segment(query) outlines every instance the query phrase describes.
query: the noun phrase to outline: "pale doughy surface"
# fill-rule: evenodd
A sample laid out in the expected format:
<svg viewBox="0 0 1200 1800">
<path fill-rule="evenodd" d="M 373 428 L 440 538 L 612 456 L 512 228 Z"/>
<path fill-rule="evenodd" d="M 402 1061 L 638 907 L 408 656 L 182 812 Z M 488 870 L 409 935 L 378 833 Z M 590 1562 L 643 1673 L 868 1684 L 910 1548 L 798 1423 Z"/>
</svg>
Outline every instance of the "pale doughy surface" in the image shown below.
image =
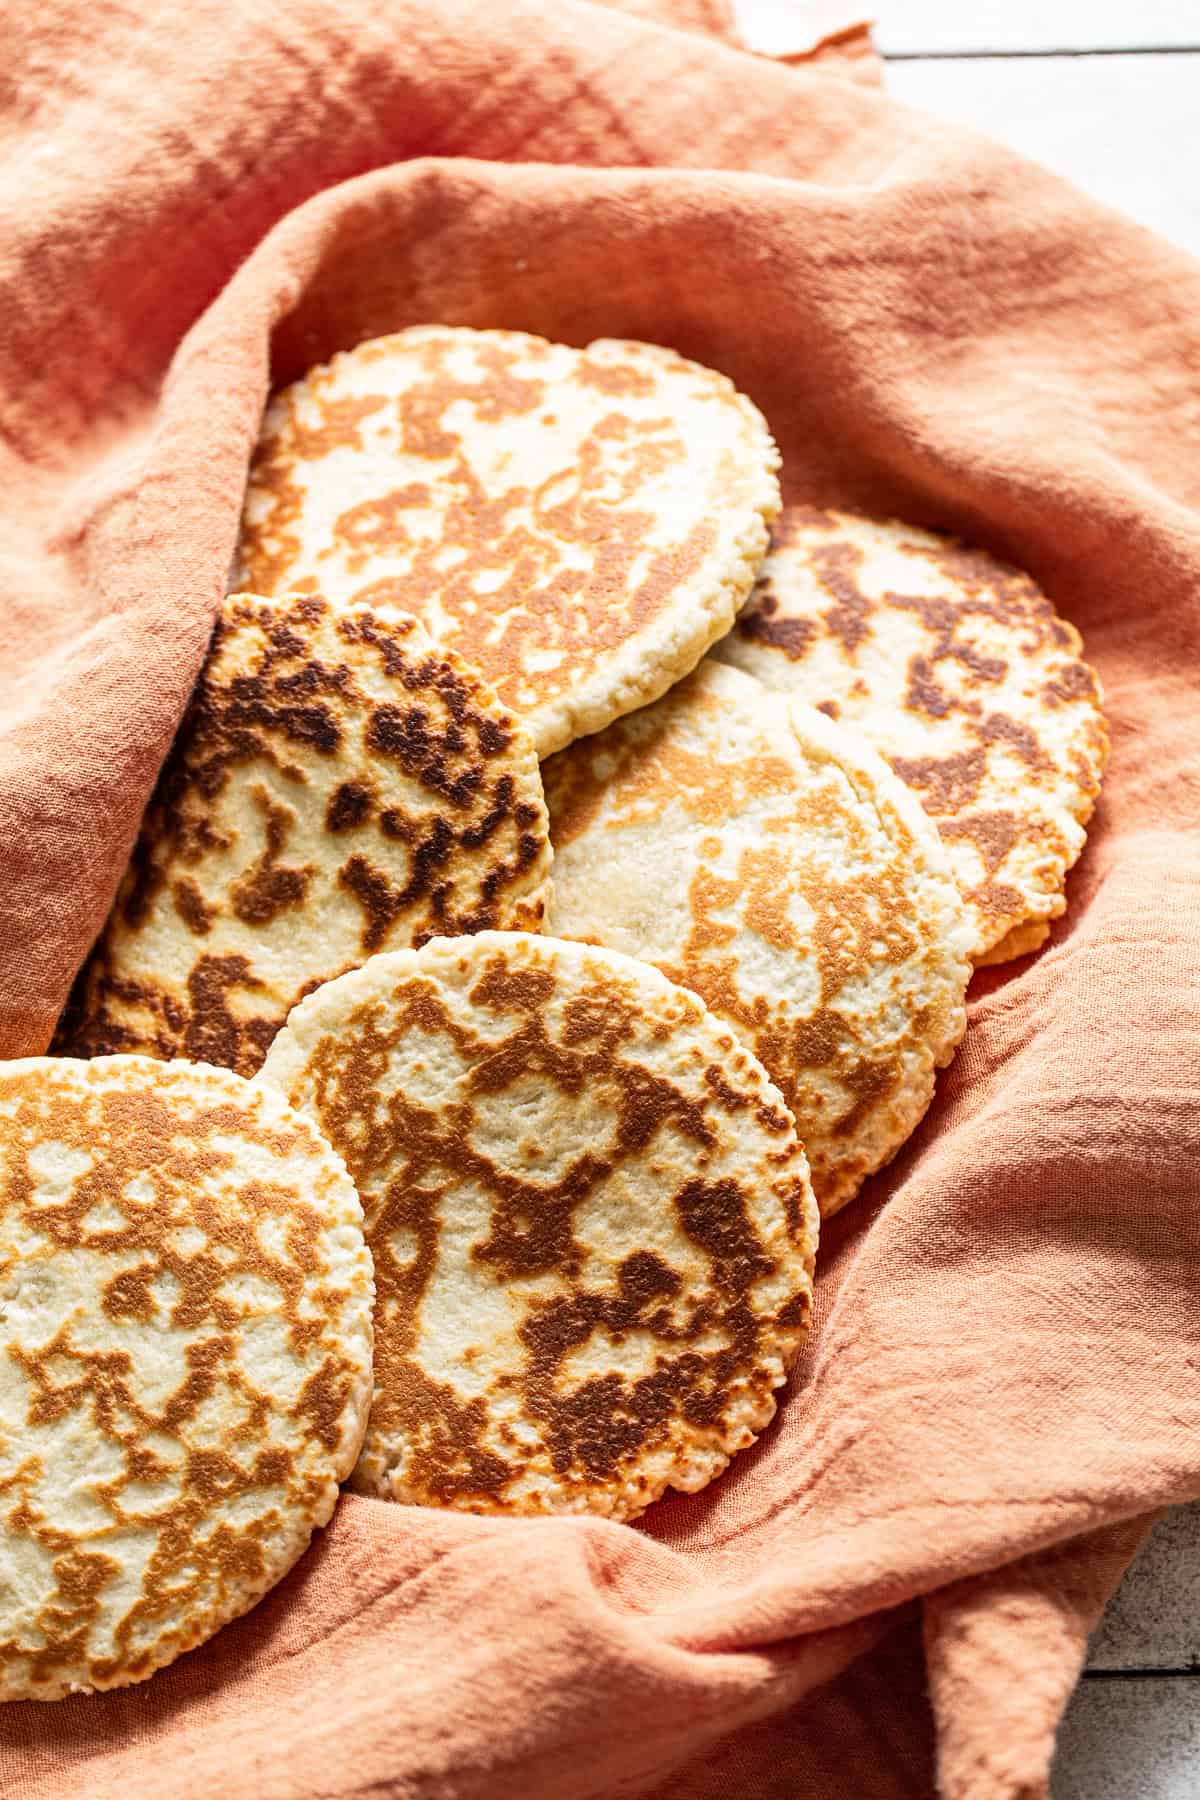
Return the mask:
<svg viewBox="0 0 1200 1800">
<path fill-rule="evenodd" d="M 255 1087 L 224 1070 L 123 1056 L 92 1060 L 33 1059 L 0 1065 L 0 1699 L 45 1698 L 139 1681 L 251 1607 L 295 1562 L 332 1509 L 360 1445 L 371 1393 L 372 1279 L 357 1197 L 341 1163 L 310 1125 L 269 1089 Z"/>
<path fill-rule="evenodd" d="M 658 702 L 548 760 L 543 771 L 556 851 L 556 881 L 549 928 L 566 937 L 605 944 L 655 964 L 727 1022 L 762 1061 L 794 1114 L 823 1214 L 838 1210 L 909 1135 L 931 1101 L 937 1067 L 948 1060 L 965 1026 L 968 929 L 936 832 L 910 794 L 870 748 L 817 713 L 710 659 Z"/>
<path fill-rule="evenodd" d="M 438 640 L 463 653 L 529 728 L 541 756 L 662 693 L 728 628 L 751 587 L 779 507 L 778 454 L 759 411 L 723 376 L 656 345 L 600 339 L 582 351 L 521 333 L 427 325 L 368 342 L 335 357 L 277 395 L 268 408 L 250 477 L 239 554 L 239 585 L 267 594 L 311 586 L 336 600 L 384 598 L 421 618 Z"/>
<path fill-rule="evenodd" d="M 259 1074 L 309 1113 L 344 1156 L 362 1195 L 376 1270 L 376 1396 L 355 1485 L 396 1499 L 483 1512 L 596 1512 L 631 1519 L 669 1486 L 692 1491 L 708 1483 L 775 1413 L 775 1394 L 808 1326 L 817 1211 L 790 1116 L 761 1068 L 698 1001 L 653 970 L 611 952 L 523 934 L 487 934 L 380 956 L 308 997 L 293 1013 Z"/>
<path fill-rule="evenodd" d="M 379 950 L 490 927 L 539 928 L 543 915 L 551 856 L 538 763 L 530 739 L 475 673 L 431 640 L 416 620 L 385 608 L 336 609 L 318 595 L 265 598 L 241 593 L 226 599 L 205 668 L 150 807 L 109 921 L 85 968 L 59 1034 L 60 1046 L 82 1054 L 131 1051 L 166 1058 L 183 1055 L 253 1073 L 297 998 Z"/>
<path fill-rule="evenodd" d="M 1108 741 L 1095 674 L 1081 659 L 1082 640 L 1028 577 L 985 553 L 908 525 L 812 507 L 792 507 L 785 515 L 751 601 L 713 655 L 861 730 L 913 790 L 938 825 L 972 921 L 975 963 L 1002 961 L 1038 947 L 1065 908 L 1064 877 L 1081 852 L 1107 756 Z"/>
</svg>

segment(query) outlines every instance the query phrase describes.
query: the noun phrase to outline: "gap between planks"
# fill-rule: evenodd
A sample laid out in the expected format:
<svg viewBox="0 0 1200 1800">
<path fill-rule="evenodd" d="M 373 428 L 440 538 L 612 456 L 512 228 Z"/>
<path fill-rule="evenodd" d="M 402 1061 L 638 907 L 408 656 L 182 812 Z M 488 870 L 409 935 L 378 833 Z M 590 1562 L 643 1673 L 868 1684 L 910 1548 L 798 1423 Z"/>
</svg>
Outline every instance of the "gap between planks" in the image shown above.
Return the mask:
<svg viewBox="0 0 1200 1800">
<path fill-rule="evenodd" d="M 1026 49 L 982 47 L 965 50 L 936 49 L 890 50 L 883 52 L 885 63 L 922 62 L 968 62 L 980 60 L 1085 59 L 1123 56 L 1190 56 L 1200 54 L 1200 44 L 1180 45 L 1164 43 L 1150 44 L 1099 46 L 1089 48 L 1057 47 Z"/>
</svg>

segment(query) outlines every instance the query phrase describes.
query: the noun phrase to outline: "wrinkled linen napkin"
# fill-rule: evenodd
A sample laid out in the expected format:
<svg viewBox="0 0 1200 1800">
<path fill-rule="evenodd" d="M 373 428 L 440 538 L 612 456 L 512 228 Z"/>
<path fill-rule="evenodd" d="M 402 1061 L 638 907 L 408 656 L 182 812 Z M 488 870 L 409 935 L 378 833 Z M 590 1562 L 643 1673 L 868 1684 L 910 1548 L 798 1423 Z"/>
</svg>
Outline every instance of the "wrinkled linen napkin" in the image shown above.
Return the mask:
<svg viewBox="0 0 1200 1800">
<path fill-rule="evenodd" d="M 0 1711 L 0 1789 L 23 1800 L 563 1797 L 1036 1800 L 1089 1629 L 1155 1508 L 1200 1494 L 1197 1144 L 1200 1139 L 1200 265 L 1001 148 L 904 110 L 869 83 L 866 59 L 774 62 L 738 46 L 718 0 L 617 10 L 576 0 L 193 0 L 185 7 L 51 0 L 0 20 L 7 83 L 0 122 L 0 909 L 0 1051 L 39 1052 L 105 911 L 200 661 L 230 560 L 248 457 L 268 387 L 364 337 L 422 320 L 519 327 L 580 344 L 601 333 L 661 341 L 728 372 L 765 410 L 784 452 L 788 491 L 954 529 L 1030 568 L 1083 633 L 1108 695 L 1113 762 L 1066 918 L 1043 953 L 976 978 L 968 1037 L 911 1146 L 824 1235 L 817 1330 L 768 1436 L 705 1494 L 662 1502 L 637 1530 L 587 1518 L 514 1522 L 408 1509 L 350 1495 L 300 1568 L 256 1611 L 140 1689 Z M 839 30 L 825 6 L 810 37 Z"/>
</svg>

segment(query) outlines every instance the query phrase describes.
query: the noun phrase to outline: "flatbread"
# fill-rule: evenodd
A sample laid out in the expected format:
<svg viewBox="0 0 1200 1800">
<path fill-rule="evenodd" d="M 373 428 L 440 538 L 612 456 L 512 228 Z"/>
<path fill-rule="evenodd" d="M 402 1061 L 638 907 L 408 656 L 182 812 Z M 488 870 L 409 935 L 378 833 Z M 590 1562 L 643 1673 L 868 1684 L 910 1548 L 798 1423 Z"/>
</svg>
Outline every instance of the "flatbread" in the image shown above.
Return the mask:
<svg viewBox="0 0 1200 1800">
<path fill-rule="evenodd" d="M 372 1280 L 358 1200 L 339 1158 L 275 1093 L 215 1068 L 121 1056 L 90 1061 L 38 1058 L 0 1065 L 0 1699 L 45 1699 L 138 1682 L 246 1611 L 298 1561 L 315 1527 L 326 1523 L 360 1446 L 371 1394 Z"/>
<path fill-rule="evenodd" d="M 936 820 L 972 919 L 975 964 L 1000 962 L 1040 946 L 1065 907 L 1064 878 L 1082 850 L 1107 756 L 1108 742 L 1096 676 L 1081 659 L 1082 640 L 1028 577 L 985 553 L 915 527 L 811 507 L 789 507 L 752 600 L 713 655 L 818 707 L 862 733 L 882 752 Z"/>
<path fill-rule="evenodd" d="M 486 934 L 384 955 L 308 996 L 276 1041 L 258 1080 L 276 1083 L 341 1149 L 362 1196 L 377 1270 L 376 1395 L 354 1486 L 398 1500 L 489 1513 L 593 1512 L 632 1519 L 669 1486 L 696 1491 L 762 1430 L 809 1321 L 817 1212 L 789 1114 L 761 1068 L 695 1000 L 654 971 L 613 953 L 522 934 Z"/>
<path fill-rule="evenodd" d="M 761 1059 L 796 1118 L 823 1216 L 835 1212 L 908 1136 L 932 1099 L 936 1067 L 948 1061 L 965 1027 L 964 994 L 970 971 L 963 911 L 934 828 L 882 759 L 841 727 L 734 670 L 708 660 L 660 701 L 552 758 L 543 769 L 557 858 L 551 928 L 561 936 L 605 944 L 643 958 L 698 995 Z"/>
<path fill-rule="evenodd" d="M 268 408 L 248 487 L 239 556 L 239 584 L 264 593 L 313 587 L 337 600 L 385 598 L 415 615 L 485 675 L 545 755 L 663 692 L 725 631 L 748 594 L 779 508 L 778 453 L 759 412 L 725 377 L 655 345 L 601 339 L 582 351 L 521 333 L 428 325 L 364 343 L 317 368 L 276 396 Z"/>
<path fill-rule="evenodd" d="M 262 598 L 237 594 L 226 601 L 207 663 L 104 931 L 85 969 L 57 1041 L 80 1053 L 135 1051 L 166 1058 L 182 1054 L 252 1074 L 293 1003 L 310 988 L 385 949 L 495 926 L 538 927 L 542 920 L 551 855 L 537 760 L 528 738 L 475 673 L 430 640 L 418 622 L 383 608 L 334 609 L 320 595 Z"/>
</svg>

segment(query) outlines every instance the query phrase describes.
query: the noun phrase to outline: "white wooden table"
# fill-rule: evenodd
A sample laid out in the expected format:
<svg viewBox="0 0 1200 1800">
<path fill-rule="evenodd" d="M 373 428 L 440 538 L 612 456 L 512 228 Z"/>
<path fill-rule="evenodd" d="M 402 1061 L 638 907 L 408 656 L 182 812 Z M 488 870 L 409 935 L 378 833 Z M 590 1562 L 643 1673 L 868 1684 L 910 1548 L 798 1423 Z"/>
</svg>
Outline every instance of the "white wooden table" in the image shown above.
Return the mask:
<svg viewBox="0 0 1200 1800">
<path fill-rule="evenodd" d="M 876 0 L 876 42 L 887 59 L 886 86 L 914 107 L 987 131 L 1200 256 L 1200 0 Z M 1125 1579 L 1092 1641 L 1088 1668 L 1064 1719 L 1054 1771 L 1053 1800 L 1200 1800 L 1200 1503 L 1173 1513 L 1157 1528 Z M 739 21 L 763 51 L 787 50 L 794 0 L 735 0 Z"/>
<path fill-rule="evenodd" d="M 888 59 L 888 89 L 916 107 L 987 131 L 1097 196 L 1200 255 L 1200 0 L 974 0 L 878 0 L 877 43 Z"/>
</svg>

